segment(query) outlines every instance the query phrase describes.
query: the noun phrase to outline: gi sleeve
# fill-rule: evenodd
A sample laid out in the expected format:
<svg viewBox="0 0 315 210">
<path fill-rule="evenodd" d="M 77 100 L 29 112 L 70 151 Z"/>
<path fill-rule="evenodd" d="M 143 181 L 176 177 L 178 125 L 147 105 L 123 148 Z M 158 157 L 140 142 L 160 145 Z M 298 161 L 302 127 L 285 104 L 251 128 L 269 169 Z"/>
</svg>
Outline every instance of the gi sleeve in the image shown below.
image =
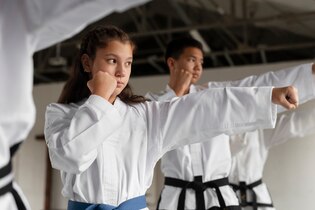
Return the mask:
<svg viewBox="0 0 315 210">
<path fill-rule="evenodd" d="M 131 7 L 150 1 L 148 0 L 114 0 L 116 1 L 108 0 L 66 0 L 68 1 L 60 0 L 27 0 L 25 1 L 21 1 L 24 7 L 25 23 L 26 23 L 35 45 L 35 51 L 43 49 L 63 40 L 71 37 L 82 30 L 89 24 L 96 21 L 113 12 L 120 12 L 126 10 Z"/>
<path fill-rule="evenodd" d="M 95 159 L 97 155 L 97 148 L 108 137 L 121 125 L 122 119 L 118 112 L 114 107 L 114 106 L 99 96 L 91 95 L 85 103 L 79 107 L 74 108 L 74 106 L 58 104 L 52 104 L 48 106 L 46 112 L 45 127 L 44 131 L 51 161 L 54 168 L 71 173 L 79 173 L 87 169 Z"/>
<path fill-rule="evenodd" d="M 271 103 L 272 88 L 268 87 L 262 87 L 258 88 L 254 87 L 245 88 L 235 87 L 221 88 L 208 89 L 173 99 L 167 102 L 148 102 L 148 114 L 147 118 L 149 139 L 158 139 L 160 147 L 161 154 L 180 146 L 204 141 L 223 133 L 228 134 L 240 133 L 258 128 L 273 128 L 276 117 L 276 106 Z"/>
<path fill-rule="evenodd" d="M 305 64 L 273 72 L 268 72 L 264 74 L 258 76 L 256 75 L 247 77 L 241 80 L 236 81 L 216 82 L 209 82 L 208 85 L 209 88 L 218 87 L 232 86 L 237 87 L 265 86 L 283 87 L 284 86 L 292 85 L 296 87 L 298 91 L 299 97 L 299 104 L 304 103 L 314 98 L 315 96 L 315 82 L 314 77 L 312 74 L 312 63 L 308 63 L 310 64 Z M 282 112 L 286 110 L 282 107 L 277 107 L 279 108 L 278 112 Z"/>
<path fill-rule="evenodd" d="M 149 92 L 145 95 L 146 98 L 151 100 L 152 101 L 169 101 L 174 98 L 177 97 L 177 96 L 173 89 L 171 89 L 168 85 L 167 88 L 163 91 L 159 93 L 155 93 Z"/>
<path fill-rule="evenodd" d="M 275 129 L 265 129 L 263 132 L 263 141 L 268 149 L 269 148 L 278 145 L 287 141 L 291 139 L 298 138 L 302 138 L 310 135 L 315 134 L 315 100 L 313 100 L 294 111 L 289 111 L 285 112 L 279 116 L 276 125 Z"/>
</svg>

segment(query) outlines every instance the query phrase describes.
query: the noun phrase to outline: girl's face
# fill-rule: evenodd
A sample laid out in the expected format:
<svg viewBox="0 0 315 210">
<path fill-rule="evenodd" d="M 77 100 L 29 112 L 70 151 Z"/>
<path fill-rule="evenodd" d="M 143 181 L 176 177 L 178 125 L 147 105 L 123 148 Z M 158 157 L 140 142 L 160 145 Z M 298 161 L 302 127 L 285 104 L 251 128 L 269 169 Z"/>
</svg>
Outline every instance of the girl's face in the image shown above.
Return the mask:
<svg viewBox="0 0 315 210">
<path fill-rule="evenodd" d="M 109 42 L 105 48 L 98 48 L 95 56 L 94 60 L 90 60 L 90 72 L 92 73 L 92 77 L 97 71 L 103 71 L 108 73 L 115 78 L 117 82 L 117 86 L 113 94 L 116 96 L 120 94 L 127 84 L 129 80 L 131 71 L 131 66 L 133 58 L 133 47 L 129 42 L 123 43 L 119 41 L 115 40 Z"/>
</svg>

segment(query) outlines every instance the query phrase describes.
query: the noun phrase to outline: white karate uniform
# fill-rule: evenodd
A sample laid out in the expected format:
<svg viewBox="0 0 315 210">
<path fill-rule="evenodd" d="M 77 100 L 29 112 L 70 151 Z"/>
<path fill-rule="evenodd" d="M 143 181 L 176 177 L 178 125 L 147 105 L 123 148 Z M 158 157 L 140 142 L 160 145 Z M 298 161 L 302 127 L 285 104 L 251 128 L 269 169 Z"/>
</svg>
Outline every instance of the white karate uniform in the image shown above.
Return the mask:
<svg viewBox="0 0 315 210">
<path fill-rule="evenodd" d="M 229 177 L 230 182 L 237 184 L 241 181 L 249 184 L 255 182 L 263 177 L 263 169 L 268 156 L 269 149 L 274 146 L 281 144 L 293 138 L 302 138 L 308 135 L 315 133 L 315 107 L 308 106 L 302 110 L 299 110 L 286 112 L 279 116 L 277 122 L 275 129 L 261 129 L 243 134 L 238 136 L 240 137 L 244 144 L 244 148 L 233 157 L 231 173 Z M 252 189 L 255 191 L 257 198 L 257 203 L 272 204 L 272 200 L 265 183 L 263 183 Z M 247 189 L 247 202 L 252 202 L 251 194 Z M 258 207 L 259 210 L 273 210 L 276 208 L 268 207 Z M 243 207 L 244 210 L 252 210 L 254 207 Z M 240 197 L 239 191 L 238 194 Z"/>
<path fill-rule="evenodd" d="M 45 135 L 53 168 L 61 170 L 63 185 L 62 193 L 66 198 L 76 201 L 92 203 L 102 203 L 116 206 L 127 200 L 144 194 L 151 184 L 152 180 L 154 167 L 157 162 L 166 152 L 183 145 L 202 141 L 222 133 L 230 134 L 254 129 L 258 127 L 271 127 L 275 124 L 276 106 L 271 103 L 271 88 L 267 87 L 260 88 L 219 88 L 203 91 L 166 102 L 148 102 L 131 105 L 126 105 L 118 97 L 113 105 L 99 96 L 92 95 L 87 99 L 78 104 L 53 104 L 49 105 L 46 112 Z M 243 100 L 247 101 L 246 105 L 242 104 Z"/>
<path fill-rule="evenodd" d="M 188 181 L 193 181 L 195 176 L 202 176 L 204 182 L 220 179 L 228 176 L 230 172 L 232 160 L 230 148 L 230 137 L 224 134 L 222 134 L 204 142 L 185 146 L 169 152 L 164 155 L 161 160 L 161 169 L 165 177 L 171 177 Z M 251 86 L 272 85 L 280 87 L 294 84 L 298 88 L 301 101 L 304 102 L 313 98 L 315 93 L 311 87 L 315 87 L 313 78 L 311 64 L 302 65 L 274 72 L 269 72 L 265 74 L 257 76 L 251 76 L 239 81 L 217 82 L 210 82 L 206 85 L 200 86 L 191 85 L 189 93 L 197 92 L 207 88 L 215 88 L 229 86 Z M 170 186 L 164 186 L 161 195 L 159 209 L 177 209 L 179 195 L 182 189 Z M 239 202 L 232 188 L 228 186 L 222 186 L 220 190 L 227 206 L 237 206 Z M 204 193 L 206 209 L 211 207 L 220 206 L 217 195 L 213 188 L 207 188 Z M 167 86 L 166 90 L 159 94 L 149 93 L 145 96 L 156 101 L 166 101 L 177 96 L 175 92 Z M 185 209 L 196 209 L 195 191 L 191 189 L 187 189 L 186 194 Z M 243 147 L 239 141 L 239 145 L 233 145 L 236 147 Z M 279 112 L 284 109 L 279 107 Z"/>
<path fill-rule="evenodd" d="M 258 138 L 264 138 L 261 134 L 262 130 L 253 131 L 240 136 L 235 136 L 231 138 L 232 146 L 232 153 L 238 154 L 232 157 L 232 165 L 229 177 L 230 184 L 239 184 L 239 182 L 244 182 L 250 184 L 259 180 L 262 179 L 263 167 L 266 161 L 268 155 L 268 151 L 270 147 L 266 147 L 262 145 L 257 149 L 258 145 L 265 140 Z M 256 76 L 249 77 L 248 79 L 244 80 L 228 82 L 209 83 L 209 87 L 235 86 L 266 85 L 281 86 L 294 85 L 298 89 L 300 104 L 304 103 L 315 98 L 315 77 L 312 73 L 312 63 L 309 63 L 274 72 L 269 77 L 268 74 L 263 74 L 267 77 L 261 77 L 260 79 Z M 262 184 L 254 188 L 257 196 L 257 203 L 272 204 L 272 199 L 264 182 Z M 278 130 L 274 130 L 275 134 L 274 142 L 277 137 L 283 140 L 284 136 L 277 135 Z M 271 207 L 259 207 L 258 210 L 275 210 Z M 288 130 L 288 139 L 296 137 L 297 136 L 290 135 Z M 251 202 L 251 196 L 248 192 L 248 202 Z M 278 112 L 285 111 L 280 106 Z M 242 209 L 250 210 L 253 208 L 247 207 Z M 237 194 L 241 200 L 239 192 L 238 190 Z M 242 151 L 238 153 L 239 149 Z M 297 125 L 301 122 L 297 122 Z"/>
<path fill-rule="evenodd" d="M 205 182 L 228 177 L 231 165 L 230 139 L 229 135 L 221 134 L 220 135 L 210 138 L 203 142 L 183 146 L 174 150 L 167 152 L 161 159 L 161 170 L 165 177 L 170 177 L 188 181 L 194 181 L 194 176 L 202 176 L 203 182 Z M 179 196 L 182 190 L 183 189 L 165 185 L 162 191 L 159 205 L 159 209 L 172 210 L 177 209 Z M 239 202 L 233 189 L 229 186 L 221 186 L 220 190 L 227 206 L 238 206 Z M 168 86 L 167 86 L 164 92 L 158 94 L 148 93 L 146 97 L 155 101 L 167 101 L 177 97 L 174 91 Z M 205 204 L 206 209 L 216 206 L 220 207 L 219 201 L 216 193 L 213 188 L 207 188 L 204 193 Z M 196 209 L 195 191 L 191 189 L 186 189 L 185 209 Z M 201 86 L 190 85 L 189 93 L 194 93 L 206 89 Z"/>
<path fill-rule="evenodd" d="M 266 143 L 262 144 L 263 141 L 272 141 L 270 140 L 262 140 L 266 137 L 262 136 L 263 130 L 256 130 L 245 134 L 231 137 L 232 154 L 237 154 L 232 156 L 232 165 L 229 177 L 230 184 L 239 184 L 241 181 L 250 184 L 262 179 L 263 167 L 267 159 L 269 147 L 264 146 Z M 305 64 L 274 72 L 269 79 L 269 77 L 263 77 L 255 81 L 258 76 L 254 76 L 248 80 L 240 81 L 235 81 L 224 83 L 212 83 L 208 85 L 212 87 L 233 86 L 243 86 L 267 84 L 275 86 L 285 86 L 293 84 L 297 87 L 299 95 L 300 104 L 304 103 L 315 98 L 315 77 L 312 73 L 312 63 Z M 256 193 L 258 203 L 268 204 L 272 204 L 272 200 L 265 183 L 263 183 L 253 189 Z M 278 134 L 279 130 L 273 130 L 274 142 L 284 141 L 284 133 Z M 268 207 L 259 207 L 258 210 L 273 210 L 276 208 Z M 288 139 L 296 137 L 288 131 L 287 137 Z M 250 193 L 248 191 L 248 202 L 252 201 Z M 248 210 L 254 209 L 251 207 L 242 208 Z M 297 125 L 301 123 L 296 116 L 297 120 Z M 237 194 L 241 201 L 239 190 Z M 281 107 L 278 112 L 284 111 Z M 280 124 L 278 128 L 282 128 Z M 300 128 L 300 132 L 304 130 Z M 308 125 L 304 128 L 307 129 Z"/>
<path fill-rule="evenodd" d="M 2 101 L 0 105 L 0 170 L 10 162 L 10 148 L 24 140 L 27 136 L 34 123 L 35 117 L 35 109 L 32 96 L 33 78 L 33 53 L 72 36 L 83 29 L 86 25 L 114 11 L 120 11 L 126 9 L 131 6 L 145 2 L 146 0 L 116 0 L 116 1 L 104 0 L 0 0 L 0 76 L 0 96 Z M 11 194 L 7 193 L 0 197 L 0 208 L 13 210 L 17 208 L 14 202 Z M 4 177 L 0 176 L 0 190 L 12 182 L 14 174 L 10 173 Z M 15 190 L 20 191 L 16 187 L 15 183 L 13 186 Z"/>
</svg>

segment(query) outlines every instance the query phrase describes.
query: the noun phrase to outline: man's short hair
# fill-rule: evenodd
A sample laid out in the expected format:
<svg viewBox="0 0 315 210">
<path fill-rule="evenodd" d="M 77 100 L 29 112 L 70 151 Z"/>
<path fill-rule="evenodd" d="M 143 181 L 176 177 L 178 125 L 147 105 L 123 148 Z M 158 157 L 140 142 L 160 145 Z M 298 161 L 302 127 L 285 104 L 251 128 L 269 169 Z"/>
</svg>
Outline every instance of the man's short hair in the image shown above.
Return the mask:
<svg viewBox="0 0 315 210">
<path fill-rule="evenodd" d="M 179 38 L 175 39 L 168 43 L 167 48 L 165 54 L 165 60 L 166 62 L 169 57 L 175 58 L 173 59 L 178 59 L 179 57 L 183 52 L 186 48 L 191 47 L 197 48 L 199 49 L 204 53 L 203 51 L 202 44 L 198 41 L 197 40 L 190 37 L 181 37 L 183 38 Z"/>
</svg>

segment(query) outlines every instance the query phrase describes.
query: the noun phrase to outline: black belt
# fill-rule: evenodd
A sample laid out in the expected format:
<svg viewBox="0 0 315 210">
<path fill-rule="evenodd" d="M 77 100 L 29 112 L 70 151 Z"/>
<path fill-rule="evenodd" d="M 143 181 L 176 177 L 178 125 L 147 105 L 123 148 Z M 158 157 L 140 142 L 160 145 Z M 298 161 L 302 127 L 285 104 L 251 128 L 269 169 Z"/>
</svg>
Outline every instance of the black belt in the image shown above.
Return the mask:
<svg viewBox="0 0 315 210">
<path fill-rule="evenodd" d="M 257 201 L 257 196 L 254 190 L 253 189 L 258 186 L 262 184 L 262 179 L 259 180 L 250 184 L 246 184 L 246 182 L 239 182 L 239 185 L 233 184 L 231 184 L 234 190 L 235 191 L 239 190 L 240 192 L 240 205 L 243 207 L 249 206 L 253 207 L 253 210 L 257 210 L 259 206 L 260 207 L 273 207 L 273 204 L 259 203 Z M 252 202 L 248 202 L 247 199 L 247 190 L 249 190 L 252 195 Z"/>
<path fill-rule="evenodd" d="M 14 155 L 19 147 L 21 143 L 18 143 L 10 147 L 10 159 L 8 163 L 4 167 L 0 168 L 0 179 L 3 178 L 11 173 L 12 169 L 12 164 L 11 160 Z"/>
<path fill-rule="evenodd" d="M 18 143 L 10 147 L 10 154 L 11 158 L 14 156 L 18 149 L 21 144 L 21 142 Z"/>
<path fill-rule="evenodd" d="M 11 160 L 10 158 L 9 163 L 6 164 L 8 165 L 3 166 L 5 167 L 0 168 L 0 179 L 3 178 L 11 173 L 12 169 L 12 165 Z"/>
<path fill-rule="evenodd" d="M 12 164 L 11 159 L 13 155 L 16 151 L 18 147 L 19 144 L 16 144 L 10 148 L 10 159 L 9 161 L 4 167 L 0 168 L 0 179 L 1 179 L 11 174 L 12 168 Z M 0 188 L 0 196 L 1 196 L 7 193 L 7 192 L 11 192 L 13 188 L 12 186 L 12 182 L 9 183 L 3 187 Z"/>
<path fill-rule="evenodd" d="M 7 176 L 11 173 L 12 169 L 12 166 L 11 159 L 10 159 L 8 164 L 1 168 L 0 169 L 0 179 L 1 179 Z M 0 196 L 1 196 L 7 193 L 8 192 L 12 191 L 13 187 L 12 186 L 12 182 L 9 183 L 3 187 L 0 188 Z"/>
<path fill-rule="evenodd" d="M 12 181 L 6 185 L 0 188 L 0 196 L 1 196 L 9 192 L 11 192 L 15 200 L 17 206 L 19 210 L 26 210 L 26 208 L 20 196 L 16 190 L 14 189 Z M 12 164 L 11 159 L 16 152 L 18 148 L 20 145 L 20 143 L 19 143 L 17 144 L 16 144 L 10 148 L 10 159 L 8 163 L 4 167 L 0 168 L 0 179 L 5 177 L 11 174 L 12 168 Z"/>
<path fill-rule="evenodd" d="M 10 192 L 13 196 L 16 204 L 19 210 L 26 210 L 26 207 L 23 201 L 17 191 L 14 189 L 13 184 L 12 182 L 11 182 L 4 186 L 5 187 L 0 188 L 0 196 L 4 195 L 5 194 Z"/>
<path fill-rule="evenodd" d="M 220 207 L 216 207 L 214 208 L 225 209 L 239 209 L 241 208 L 237 206 L 229 208 L 227 208 L 219 187 L 229 185 L 228 178 L 224 178 L 210 181 L 202 183 L 202 177 L 200 176 L 196 176 L 195 178 L 194 176 L 194 181 L 187 181 L 175 178 L 169 177 L 165 177 L 165 185 L 170 186 L 181 188 L 182 188 L 182 190 L 179 197 L 178 203 L 177 210 L 184 210 L 185 203 L 186 191 L 187 189 L 191 189 L 195 190 L 196 202 L 196 210 L 205 210 L 205 203 L 204 196 L 203 192 L 208 188 L 214 188 L 218 197 Z"/>
<path fill-rule="evenodd" d="M 10 183 L 9 183 L 3 187 L 0 188 L 0 196 L 1 196 L 7 193 L 12 191 L 13 189 L 13 185 L 11 181 Z"/>
</svg>

